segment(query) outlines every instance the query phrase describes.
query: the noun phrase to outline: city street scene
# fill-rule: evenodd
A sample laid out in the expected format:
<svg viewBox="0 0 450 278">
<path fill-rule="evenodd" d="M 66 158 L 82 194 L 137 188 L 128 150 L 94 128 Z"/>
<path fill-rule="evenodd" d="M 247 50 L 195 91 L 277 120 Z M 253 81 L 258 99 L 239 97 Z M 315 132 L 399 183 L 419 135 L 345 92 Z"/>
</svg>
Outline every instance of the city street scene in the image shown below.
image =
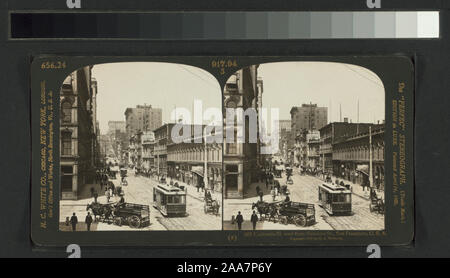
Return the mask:
<svg viewBox="0 0 450 278">
<path fill-rule="evenodd" d="M 385 93 L 383 84 L 376 74 L 360 66 L 339 63 L 319 62 L 278 62 L 251 66 L 238 71 L 228 79 L 223 91 L 225 108 L 240 108 L 244 111 L 254 111 L 254 113 L 244 112 L 242 123 L 227 123 L 223 131 L 245 134 L 246 139 L 254 133 L 258 138 L 257 142 L 243 141 L 225 141 L 223 154 L 224 174 L 223 192 L 224 196 L 223 230 L 384 230 L 385 225 L 384 216 L 384 155 Z"/>
<path fill-rule="evenodd" d="M 60 95 L 61 118 L 60 123 L 60 230 L 64 231 L 185 230 L 222 230 L 222 144 L 209 139 L 222 133 L 221 116 L 216 122 L 210 114 L 205 113 L 205 117 L 193 115 L 192 111 L 214 107 L 220 111 L 222 104 L 220 85 L 212 75 L 202 69 L 180 64 L 141 62 L 101 64 L 82 68 L 69 75 L 62 85 Z"/>
</svg>

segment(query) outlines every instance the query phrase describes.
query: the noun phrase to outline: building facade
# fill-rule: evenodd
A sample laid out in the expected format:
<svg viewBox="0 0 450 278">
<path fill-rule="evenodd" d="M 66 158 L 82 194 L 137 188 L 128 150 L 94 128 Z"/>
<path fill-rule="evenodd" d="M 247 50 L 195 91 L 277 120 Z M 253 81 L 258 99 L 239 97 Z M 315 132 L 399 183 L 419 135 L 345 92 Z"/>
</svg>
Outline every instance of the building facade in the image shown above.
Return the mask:
<svg viewBox="0 0 450 278">
<path fill-rule="evenodd" d="M 328 107 L 318 107 L 317 104 L 303 104 L 299 107 L 292 107 L 290 111 L 291 117 L 291 126 L 293 141 L 295 141 L 295 138 L 303 131 L 318 130 L 327 125 L 328 121 Z"/>
<path fill-rule="evenodd" d="M 172 141 L 167 146 L 167 175 L 170 179 L 179 181 L 196 186 L 203 186 L 203 184 L 209 189 L 214 191 L 221 192 L 222 190 L 222 144 L 216 142 L 207 140 L 205 145 L 205 137 L 203 134 L 205 126 L 201 127 L 202 133 L 201 140 L 194 140 L 194 125 L 187 126 L 191 129 L 191 138 L 190 142 L 186 141 L 179 143 L 175 143 Z M 215 127 L 214 132 L 222 132 L 220 127 Z M 204 177 L 206 173 L 207 180 L 206 183 Z M 205 164 L 207 170 L 205 174 Z"/>
<path fill-rule="evenodd" d="M 154 146 L 154 166 L 155 172 L 159 177 L 163 176 L 167 176 L 168 172 L 167 171 L 167 146 L 172 144 L 171 134 L 172 128 L 176 125 L 173 123 L 168 123 L 170 124 L 165 124 L 154 130 L 155 143 Z"/>
<path fill-rule="evenodd" d="M 316 170 L 320 169 L 320 132 L 317 130 L 311 130 L 313 131 L 309 131 L 306 137 L 307 151 L 307 167 L 312 170 Z"/>
<path fill-rule="evenodd" d="M 384 125 L 370 125 L 370 131 L 367 129 L 354 135 L 336 140 L 333 144 L 333 153 L 332 157 L 333 173 L 336 176 L 352 182 L 358 184 L 375 187 L 377 189 L 384 190 L 384 175 L 385 171 L 384 164 L 384 159 L 385 143 L 384 136 L 385 132 Z M 369 184 L 370 164 L 372 168 L 373 185 Z"/>
<path fill-rule="evenodd" d="M 118 131 L 122 133 L 126 133 L 126 122 L 124 121 L 108 121 L 108 134 L 112 135 L 116 133 Z"/>
<path fill-rule="evenodd" d="M 154 108 L 150 105 L 138 105 L 134 108 L 127 108 L 125 112 L 126 124 L 125 129 L 126 127 L 126 132 L 129 138 L 135 134 L 139 131 L 143 132 L 146 131 L 152 131 L 158 128 L 162 125 L 162 108 Z"/>
<path fill-rule="evenodd" d="M 61 113 L 60 122 L 60 177 L 61 185 L 60 189 L 61 199 L 70 199 L 74 200 L 79 197 L 79 193 L 86 184 L 93 183 L 96 169 L 99 165 L 100 161 L 100 145 L 98 141 L 98 128 L 96 116 L 96 110 L 97 84 L 91 75 L 91 67 L 84 67 L 72 73 L 64 80 L 60 93 L 60 109 Z"/>
<path fill-rule="evenodd" d="M 146 131 L 148 132 L 144 132 L 141 138 L 142 152 L 142 166 L 143 170 L 148 171 L 152 171 L 155 169 L 154 154 L 155 140 L 155 136 L 153 131 Z"/>
<path fill-rule="evenodd" d="M 322 169 L 329 173 L 333 173 L 333 144 L 345 138 L 356 135 L 356 134 L 368 132 L 369 126 L 375 125 L 370 123 L 350 123 L 347 121 L 342 122 L 334 122 L 330 123 L 323 127 L 319 130 L 320 134 L 320 158 Z"/>
<path fill-rule="evenodd" d="M 279 153 L 284 160 L 287 161 L 288 159 L 288 155 L 290 148 L 291 150 L 295 142 L 292 140 L 291 125 L 291 120 L 280 120 L 278 121 L 279 127 Z"/>
<path fill-rule="evenodd" d="M 257 73 L 258 65 L 254 65 L 240 70 L 230 77 L 225 85 L 224 94 L 224 108 L 240 108 L 242 112 L 243 126 L 238 126 L 237 120 L 233 121 L 233 124 L 229 126 L 225 125 L 224 129 L 226 133 L 234 134 L 234 140 L 232 140 L 226 135 L 226 141 L 224 143 L 224 153 L 223 157 L 224 171 L 224 198 L 243 198 L 247 186 L 256 181 L 262 158 L 260 155 L 260 143 L 249 143 L 250 132 L 256 132 L 259 139 L 259 130 L 258 125 L 249 127 L 249 122 L 259 122 L 259 110 L 262 104 L 261 97 L 263 85 L 262 80 L 257 78 Z M 243 128 L 245 142 L 237 142 L 238 128 Z M 252 118 L 245 114 L 248 108 L 255 111 L 256 117 Z M 226 110 L 222 112 L 226 115 Z M 251 128 L 257 129 L 252 131 Z"/>
</svg>

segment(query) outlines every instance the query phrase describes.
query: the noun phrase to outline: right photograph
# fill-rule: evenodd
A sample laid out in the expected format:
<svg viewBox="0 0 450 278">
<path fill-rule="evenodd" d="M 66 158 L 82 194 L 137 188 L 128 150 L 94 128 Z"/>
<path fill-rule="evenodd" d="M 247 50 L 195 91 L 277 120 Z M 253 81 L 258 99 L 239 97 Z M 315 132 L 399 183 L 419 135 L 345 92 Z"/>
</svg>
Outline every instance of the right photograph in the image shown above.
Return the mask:
<svg viewBox="0 0 450 278">
<path fill-rule="evenodd" d="M 223 230 L 367 230 L 379 231 L 385 229 L 384 155 L 385 149 L 385 90 L 381 80 L 373 71 L 357 65 L 329 62 L 279 62 L 255 65 L 243 68 L 229 77 L 224 89 L 223 198 Z"/>
</svg>

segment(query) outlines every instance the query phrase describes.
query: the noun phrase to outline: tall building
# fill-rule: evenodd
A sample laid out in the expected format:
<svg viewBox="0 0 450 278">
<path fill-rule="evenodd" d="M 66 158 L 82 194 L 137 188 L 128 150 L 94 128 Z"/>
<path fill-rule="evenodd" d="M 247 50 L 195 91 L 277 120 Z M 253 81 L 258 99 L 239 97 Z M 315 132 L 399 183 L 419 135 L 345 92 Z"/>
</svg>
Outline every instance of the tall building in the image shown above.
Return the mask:
<svg viewBox="0 0 450 278">
<path fill-rule="evenodd" d="M 283 158 L 283 159 L 287 160 L 288 152 L 289 149 L 292 148 L 293 143 L 291 129 L 291 120 L 280 120 L 278 121 L 279 127 L 279 152 Z"/>
<path fill-rule="evenodd" d="M 110 134 L 111 135 L 116 133 L 116 131 L 123 132 L 121 133 L 126 133 L 126 122 L 124 121 L 108 121 L 108 134 Z"/>
<path fill-rule="evenodd" d="M 61 113 L 60 124 L 60 152 L 61 194 L 60 199 L 70 199 L 74 200 L 78 198 L 78 194 L 86 184 L 93 183 L 96 169 L 100 160 L 100 147 L 97 134 L 98 130 L 96 115 L 96 105 L 97 86 L 96 82 L 91 75 L 91 67 L 84 67 L 72 73 L 65 79 L 61 88 L 60 97 L 60 109 Z"/>
<path fill-rule="evenodd" d="M 281 131 L 285 130 L 286 131 L 291 131 L 291 120 L 279 120 L 278 122 L 279 124 L 279 128 L 281 134 Z"/>
<path fill-rule="evenodd" d="M 247 186 L 256 181 L 261 160 L 260 153 L 260 143 L 249 143 L 250 133 L 256 131 L 258 139 L 259 135 L 258 125 L 254 126 L 250 126 L 250 122 L 256 121 L 258 123 L 258 113 L 256 113 L 256 119 L 252 119 L 244 114 L 242 118 L 244 119 L 244 134 L 245 142 L 237 142 L 238 125 L 235 120 L 232 126 L 225 126 L 225 134 L 234 133 L 234 142 L 227 137 L 224 143 L 224 152 L 223 159 L 225 174 L 224 193 L 225 198 L 242 198 L 244 197 Z M 257 71 L 258 65 L 254 65 L 240 70 L 230 77 L 225 85 L 224 94 L 224 108 L 242 108 L 243 114 L 248 108 L 252 108 L 257 112 L 260 108 L 258 101 L 261 101 L 258 95 L 262 93 L 262 80 L 257 78 Z M 226 115 L 226 110 L 223 114 Z"/>
<path fill-rule="evenodd" d="M 327 124 L 328 120 L 328 107 L 318 107 L 317 104 L 302 104 L 302 107 L 294 107 L 290 110 L 291 118 L 291 127 L 293 139 L 303 131 L 316 130 L 320 129 Z"/>
<path fill-rule="evenodd" d="M 162 125 L 162 108 L 154 108 L 150 105 L 138 105 L 134 108 L 127 108 L 125 112 L 126 122 L 126 132 L 129 138 L 135 134 L 139 131 L 145 132 L 146 131 L 152 131 L 158 128 Z"/>
</svg>

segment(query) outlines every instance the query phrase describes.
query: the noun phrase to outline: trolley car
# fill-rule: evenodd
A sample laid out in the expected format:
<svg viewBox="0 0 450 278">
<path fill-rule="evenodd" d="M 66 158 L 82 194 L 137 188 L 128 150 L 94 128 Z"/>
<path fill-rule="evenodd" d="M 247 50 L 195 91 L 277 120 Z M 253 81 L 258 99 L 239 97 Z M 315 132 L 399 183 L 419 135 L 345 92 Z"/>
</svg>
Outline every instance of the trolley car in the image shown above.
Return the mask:
<svg viewBox="0 0 450 278">
<path fill-rule="evenodd" d="M 158 186 L 153 188 L 153 197 L 154 207 L 160 211 L 164 216 L 186 216 L 186 190 L 178 187 L 172 186 L 165 184 L 159 184 Z"/>
<path fill-rule="evenodd" d="M 352 212 L 352 196 L 351 191 L 344 187 L 336 184 L 328 183 L 324 183 L 319 186 L 318 192 L 319 196 L 319 205 L 327 211 L 331 215 L 350 215 Z"/>
</svg>

